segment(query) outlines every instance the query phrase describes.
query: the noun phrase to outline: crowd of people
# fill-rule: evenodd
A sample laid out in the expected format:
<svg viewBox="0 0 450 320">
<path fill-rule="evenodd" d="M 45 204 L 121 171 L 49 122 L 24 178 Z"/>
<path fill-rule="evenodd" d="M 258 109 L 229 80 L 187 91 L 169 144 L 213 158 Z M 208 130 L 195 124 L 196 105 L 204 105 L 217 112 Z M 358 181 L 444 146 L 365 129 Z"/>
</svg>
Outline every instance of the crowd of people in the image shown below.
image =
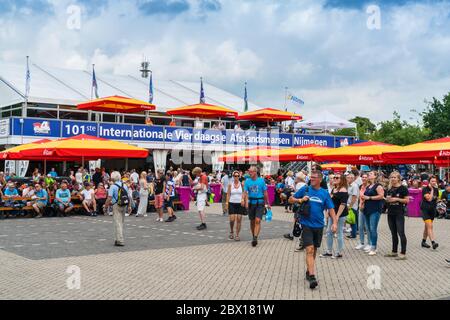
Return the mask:
<svg viewBox="0 0 450 320">
<path fill-rule="evenodd" d="M 75 208 L 74 201 L 81 202 L 79 208 L 89 215 L 94 216 L 101 214 L 113 216 L 115 231 L 115 246 L 124 246 L 123 226 L 125 217 L 133 214 L 137 217 L 147 217 L 149 208 L 153 207 L 157 213 L 156 222 L 171 222 L 177 219 L 174 210 L 177 186 L 191 187 L 200 223 L 196 228 L 200 231 L 207 229 L 207 219 L 205 209 L 208 205 L 211 183 L 222 184 L 222 213 L 229 216 L 229 240 L 239 241 L 243 216 L 249 216 L 252 239 L 251 245 L 256 248 L 261 228 L 261 222 L 271 207 L 267 190 L 270 184 L 275 188 L 275 203 L 284 207 L 286 213 L 293 213 L 293 226 L 291 232 L 283 236 L 288 239 L 296 241 L 295 251 L 306 251 L 307 279 L 312 289 L 318 286 L 315 268 L 315 257 L 338 259 L 343 258 L 344 236 L 357 241 L 355 249 L 373 256 L 378 255 L 378 225 L 382 214 L 386 213 L 387 221 L 392 237 L 392 250 L 384 256 L 402 261 L 406 259 L 407 240 L 405 226 L 405 220 L 410 189 L 422 190 L 422 199 L 420 207 L 424 225 L 421 247 L 436 250 L 439 246 L 433 230 L 434 218 L 450 218 L 450 184 L 428 173 L 417 174 L 412 171 L 404 178 L 396 170 L 388 174 L 378 171 L 360 172 L 356 169 L 343 173 L 323 172 L 320 165 L 315 164 L 309 173 L 305 171 L 280 173 L 273 176 L 259 176 L 257 167 L 252 166 L 246 171 L 206 173 L 200 168 L 194 168 L 192 172 L 180 169 L 157 170 L 156 175 L 150 170 L 139 173 L 135 170 L 108 173 L 103 167 L 90 172 L 84 168 L 69 172 L 65 177 L 60 177 L 53 167 L 45 177 L 36 168 L 29 181 L 18 181 L 11 175 L 0 172 L 0 191 L 3 207 L 12 207 L 2 215 L 24 214 L 22 209 L 26 206 L 33 211 L 32 216 L 39 218 L 52 210 L 59 216 L 68 216 Z M 318 254 L 324 231 L 326 239 L 325 251 Z M 163 219 L 167 210 L 167 220 Z"/>
</svg>

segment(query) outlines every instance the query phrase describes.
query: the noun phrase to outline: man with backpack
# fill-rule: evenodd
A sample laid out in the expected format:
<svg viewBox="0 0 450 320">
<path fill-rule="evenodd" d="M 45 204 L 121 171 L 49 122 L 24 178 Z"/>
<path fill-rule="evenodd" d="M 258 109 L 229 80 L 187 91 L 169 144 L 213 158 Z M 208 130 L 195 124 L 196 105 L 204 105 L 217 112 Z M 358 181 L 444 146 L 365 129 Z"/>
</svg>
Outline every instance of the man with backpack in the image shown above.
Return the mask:
<svg viewBox="0 0 450 320">
<path fill-rule="evenodd" d="M 105 207 L 108 208 L 112 206 L 113 210 L 113 216 L 115 232 L 115 246 L 124 246 L 124 241 L 123 230 L 125 214 L 127 213 L 131 213 L 131 200 L 129 197 L 128 188 L 121 180 L 121 176 L 119 172 L 115 171 L 111 173 L 111 178 L 113 182 L 111 186 L 108 191 L 108 197 L 105 204 Z"/>
</svg>

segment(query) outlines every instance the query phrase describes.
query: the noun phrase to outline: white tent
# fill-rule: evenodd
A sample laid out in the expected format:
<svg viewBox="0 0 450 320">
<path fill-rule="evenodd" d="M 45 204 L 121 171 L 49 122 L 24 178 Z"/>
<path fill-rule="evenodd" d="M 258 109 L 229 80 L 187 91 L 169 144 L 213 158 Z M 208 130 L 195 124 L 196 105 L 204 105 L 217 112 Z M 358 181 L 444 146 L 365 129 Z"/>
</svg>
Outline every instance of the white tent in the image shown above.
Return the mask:
<svg viewBox="0 0 450 320">
<path fill-rule="evenodd" d="M 356 123 L 354 123 L 344 119 L 338 117 L 328 111 L 325 111 L 320 113 L 315 117 L 299 122 L 294 125 L 295 128 L 316 129 L 328 130 L 331 129 L 356 128 Z"/>
</svg>

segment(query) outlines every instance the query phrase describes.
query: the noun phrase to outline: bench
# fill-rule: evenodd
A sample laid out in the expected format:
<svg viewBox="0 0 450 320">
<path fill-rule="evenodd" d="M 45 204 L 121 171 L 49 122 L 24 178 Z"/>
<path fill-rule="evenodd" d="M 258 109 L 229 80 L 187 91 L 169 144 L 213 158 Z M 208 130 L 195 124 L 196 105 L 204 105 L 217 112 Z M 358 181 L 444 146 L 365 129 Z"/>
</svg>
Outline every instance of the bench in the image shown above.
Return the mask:
<svg viewBox="0 0 450 320">
<path fill-rule="evenodd" d="M 178 207 L 182 207 L 183 205 L 181 201 L 179 200 L 175 200 L 173 201 L 174 209 L 176 212 L 177 210 Z M 154 207 L 155 203 L 155 200 L 152 200 L 148 202 L 148 204 Z"/>
</svg>

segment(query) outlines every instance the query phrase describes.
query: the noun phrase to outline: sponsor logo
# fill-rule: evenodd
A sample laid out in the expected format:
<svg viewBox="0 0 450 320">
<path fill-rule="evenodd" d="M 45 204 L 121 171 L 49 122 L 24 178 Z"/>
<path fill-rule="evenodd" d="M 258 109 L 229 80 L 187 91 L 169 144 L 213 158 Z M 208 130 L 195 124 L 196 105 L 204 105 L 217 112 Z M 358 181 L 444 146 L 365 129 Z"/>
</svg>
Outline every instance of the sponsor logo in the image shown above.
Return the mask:
<svg viewBox="0 0 450 320">
<path fill-rule="evenodd" d="M 50 132 L 50 128 L 49 123 L 48 121 L 45 121 L 41 122 L 37 122 L 33 123 L 33 129 L 35 134 L 49 134 Z"/>
<path fill-rule="evenodd" d="M 296 160 L 307 160 L 310 158 L 308 156 L 302 155 L 297 155 Z"/>
<path fill-rule="evenodd" d="M 439 154 L 439 156 L 450 156 L 450 151 L 445 150 L 441 150 Z"/>
<path fill-rule="evenodd" d="M 348 139 L 346 138 L 344 139 L 340 139 L 340 145 L 341 147 L 348 146 L 349 144 Z"/>
<path fill-rule="evenodd" d="M 45 156 L 49 156 L 53 155 L 53 151 L 51 150 L 44 149 L 43 154 Z"/>
<path fill-rule="evenodd" d="M 362 161 L 374 161 L 374 157 L 366 156 L 359 156 L 359 160 Z"/>
</svg>

